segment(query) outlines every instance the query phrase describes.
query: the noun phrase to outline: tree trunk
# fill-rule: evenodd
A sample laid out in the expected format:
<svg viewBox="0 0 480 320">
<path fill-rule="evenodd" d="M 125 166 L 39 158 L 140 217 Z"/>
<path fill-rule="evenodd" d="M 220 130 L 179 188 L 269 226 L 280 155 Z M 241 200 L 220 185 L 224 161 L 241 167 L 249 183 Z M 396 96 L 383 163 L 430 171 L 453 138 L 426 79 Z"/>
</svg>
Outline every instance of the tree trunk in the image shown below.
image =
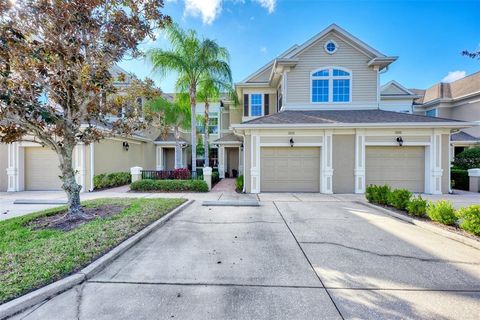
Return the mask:
<svg viewBox="0 0 480 320">
<path fill-rule="evenodd" d="M 205 129 L 204 148 L 204 157 L 205 161 L 204 163 L 204 167 L 209 167 L 209 103 L 207 99 L 205 102 Z"/>
<path fill-rule="evenodd" d="M 192 157 L 191 155 L 192 161 L 192 171 L 195 176 L 196 176 L 196 158 L 197 160 L 196 153 L 196 106 L 196 84 L 193 84 L 190 89 L 190 93 L 191 113 L 191 141 Z"/>
<path fill-rule="evenodd" d="M 179 130 L 178 126 L 174 126 L 175 145 L 175 169 L 182 168 L 183 166 L 181 159 L 181 154 L 182 150 L 179 139 Z"/>
<path fill-rule="evenodd" d="M 62 173 L 61 179 L 63 183 L 61 188 L 66 192 L 68 201 L 68 216 L 70 219 L 87 218 L 85 215 L 80 202 L 80 196 L 81 186 L 77 184 L 75 177 L 75 171 L 73 168 L 73 163 L 72 159 L 73 151 L 73 147 L 67 146 L 60 152 L 60 169 Z"/>
</svg>

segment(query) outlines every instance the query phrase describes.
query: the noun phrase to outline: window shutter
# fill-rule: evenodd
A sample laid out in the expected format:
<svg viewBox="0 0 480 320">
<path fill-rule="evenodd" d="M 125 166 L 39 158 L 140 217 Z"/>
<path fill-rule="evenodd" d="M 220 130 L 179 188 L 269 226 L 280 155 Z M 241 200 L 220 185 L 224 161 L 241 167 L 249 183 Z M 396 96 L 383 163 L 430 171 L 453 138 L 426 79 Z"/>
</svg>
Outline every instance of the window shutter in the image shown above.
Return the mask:
<svg viewBox="0 0 480 320">
<path fill-rule="evenodd" d="M 244 102 L 243 100 L 244 108 L 244 116 L 247 117 L 249 116 L 249 96 L 248 94 L 244 94 Z"/>
<path fill-rule="evenodd" d="M 268 115 L 269 113 L 269 94 L 264 94 L 264 115 Z"/>
</svg>

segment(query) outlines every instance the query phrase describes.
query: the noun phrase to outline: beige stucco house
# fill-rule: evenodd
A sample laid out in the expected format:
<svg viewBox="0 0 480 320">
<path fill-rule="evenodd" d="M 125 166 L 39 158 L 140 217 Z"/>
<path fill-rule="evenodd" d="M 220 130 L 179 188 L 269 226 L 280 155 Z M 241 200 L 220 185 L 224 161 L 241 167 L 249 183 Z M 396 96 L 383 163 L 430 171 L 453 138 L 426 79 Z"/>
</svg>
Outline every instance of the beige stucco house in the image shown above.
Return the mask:
<svg viewBox="0 0 480 320">
<path fill-rule="evenodd" d="M 241 100 L 240 107 L 224 100 L 221 116 L 222 121 L 221 136 L 217 141 L 219 148 L 219 170 L 221 176 L 237 164 L 239 172 L 244 174 L 245 191 L 250 193 L 277 192 L 364 193 L 369 184 L 387 184 L 395 188 L 406 188 L 413 191 L 437 194 L 450 192 L 450 134 L 470 125 L 466 122 L 422 115 L 413 114 L 413 101 L 422 97 L 418 93 L 407 89 L 394 81 L 380 87 L 380 75 L 398 58 L 383 54 L 336 25 L 332 25 L 301 45 L 295 45 L 236 85 L 236 90 Z"/>
</svg>

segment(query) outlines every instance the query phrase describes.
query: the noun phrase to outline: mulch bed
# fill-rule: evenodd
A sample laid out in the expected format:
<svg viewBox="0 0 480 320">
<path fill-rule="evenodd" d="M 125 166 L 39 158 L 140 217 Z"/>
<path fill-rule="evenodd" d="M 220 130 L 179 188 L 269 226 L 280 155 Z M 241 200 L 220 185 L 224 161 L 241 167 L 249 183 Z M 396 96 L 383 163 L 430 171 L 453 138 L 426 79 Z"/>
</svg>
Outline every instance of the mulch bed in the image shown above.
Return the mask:
<svg viewBox="0 0 480 320">
<path fill-rule="evenodd" d="M 390 206 L 379 206 L 385 208 L 407 217 L 423 221 L 424 222 L 431 224 L 462 236 L 467 237 L 480 242 L 480 236 L 477 236 L 462 229 L 457 226 L 451 226 L 440 223 L 429 219 L 424 217 L 412 216 L 410 215 L 406 212 L 395 208 Z"/>
<path fill-rule="evenodd" d="M 128 206 L 116 204 L 106 204 L 104 205 L 100 205 L 96 207 L 85 207 L 83 208 L 85 215 L 89 218 L 79 217 L 75 219 L 70 218 L 66 215 L 67 211 L 60 212 L 54 215 L 41 217 L 32 221 L 29 225 L 35 230 L 44 229 L 54 229 L 64 231 L 69 231 L 74 229 L 85 223 L 97 218 L 105 218 L 120 213 Z"/>
</svg>

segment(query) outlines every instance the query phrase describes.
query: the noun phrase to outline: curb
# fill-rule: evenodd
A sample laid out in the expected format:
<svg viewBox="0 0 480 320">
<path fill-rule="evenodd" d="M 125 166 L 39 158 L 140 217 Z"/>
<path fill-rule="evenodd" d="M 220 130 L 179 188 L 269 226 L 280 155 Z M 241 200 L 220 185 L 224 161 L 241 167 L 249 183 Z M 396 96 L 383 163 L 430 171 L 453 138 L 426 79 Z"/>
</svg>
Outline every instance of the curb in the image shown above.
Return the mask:
<svg viewBox="0 0 480 320">
<path fill-rule="evenodd" d="M 159 219 L 124 241 L 101 257 L 94 261 L 86 267 L 74 274 L 43 287 L 6 303 L 0 305 L 0 319 L 4 319 L 63 292 L 91 278 L 113 261 L 148 235 L 162 226 L 172 218 L 192 204 L 195 200 L 188 200 Z"/>
<path fill-rule="evenodd" d="M 396 218 L 415 225 L 419 227 L 427 230 L 450 239 L 472 247 L 476 249 L 480 250 L 480 242 L 450 231 L 444 229 L 423 221 L 408 217 L 385 208 L 369 203 L 365 201 L 357 201 L 360 203 L 371 208 L 376 209 Z"/>
</svg>

